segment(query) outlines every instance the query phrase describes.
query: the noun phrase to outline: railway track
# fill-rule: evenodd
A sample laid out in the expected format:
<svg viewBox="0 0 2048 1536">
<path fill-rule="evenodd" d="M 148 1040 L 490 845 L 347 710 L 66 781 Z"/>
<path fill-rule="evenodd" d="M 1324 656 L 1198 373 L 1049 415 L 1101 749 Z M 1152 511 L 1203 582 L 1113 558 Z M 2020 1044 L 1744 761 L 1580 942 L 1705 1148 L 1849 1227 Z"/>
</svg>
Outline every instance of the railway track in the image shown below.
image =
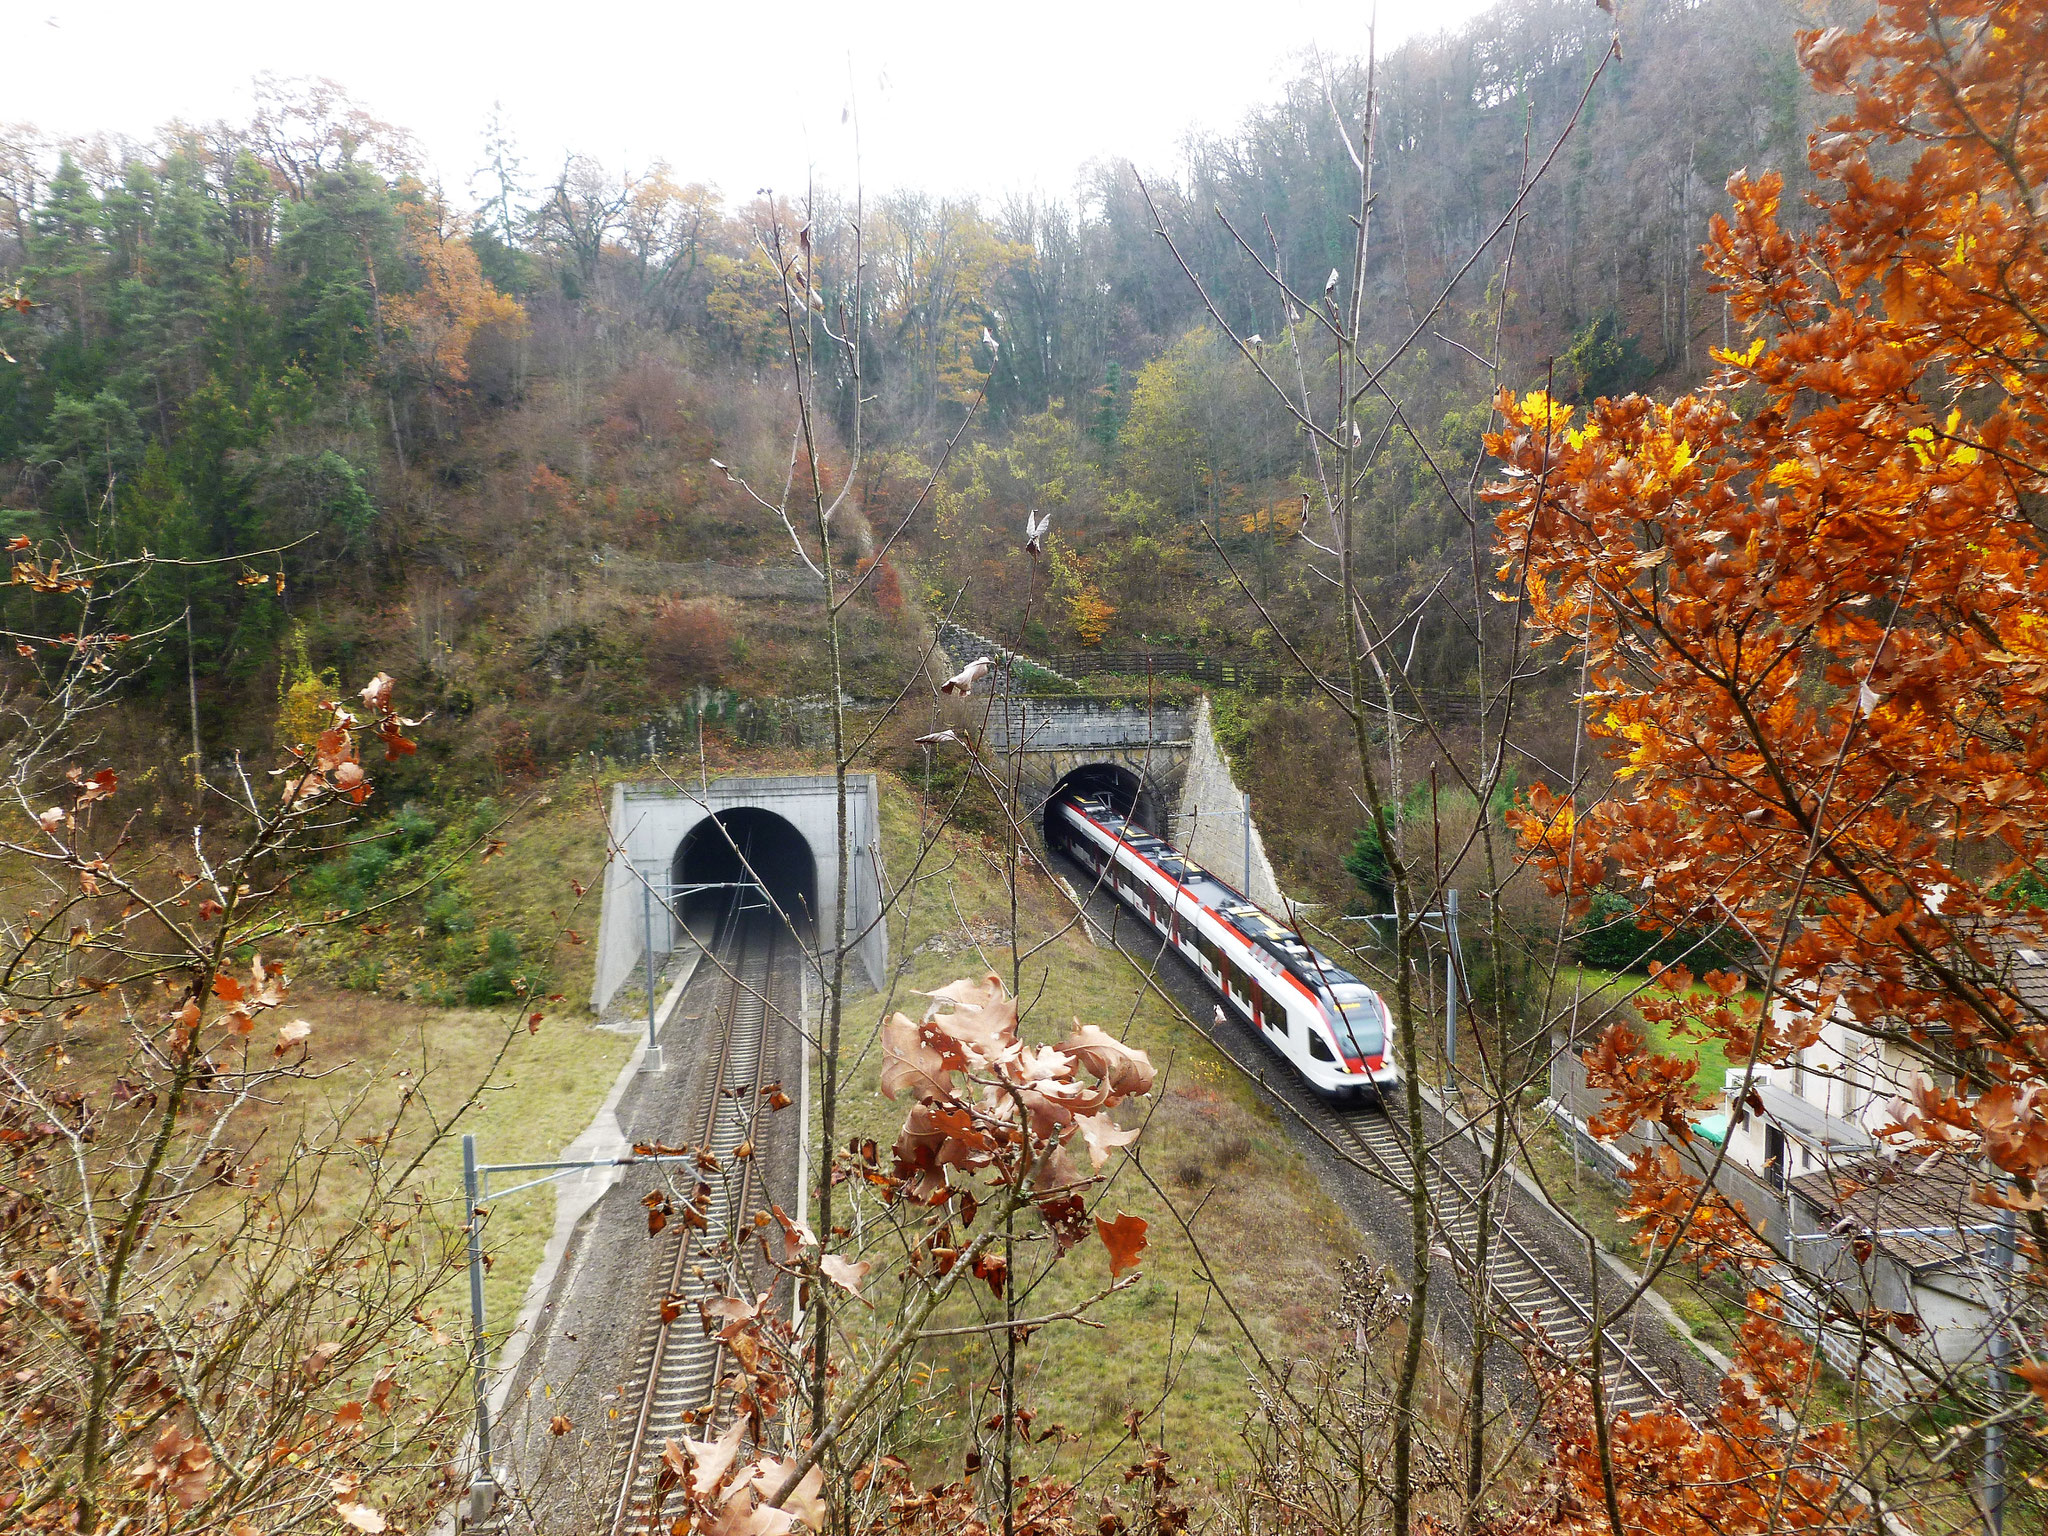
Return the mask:
<svg viewBox="0 0 2048 1536">
<path fill-rule="evenodd" d="M 690 1146 L 709 1149 L 720 1168 L 701 1177 L 710 1190 L 698 1207 L 704 1225 L 676 1219 L 664 1290 L 651 1299 L 649 1322 L 635 1355 L 635 1377 L 641 1384 L 630 1434 L 617 1463 L 608 1532 L 613 1536 L 654 1531 L 659 1517 L 654 1501 L 660 1450 L 665 1440 L 691 1431 L 701 1439 L 714 1415 L 724 1346 L 702 1332 L 696 1302 L 724 1292 L 707 1262 L 735 1233 L 749 1227 L 758 1196 L 754 1157 L 734 1157 L 755 1135 L 766 1081 L 774 1074 L 775 1033 L 769 1026 L 776 1007 L 778 926 L 768 914 L 740 912 L 728 916 L 724 941 L 715 952 L 723 983 L 716 1061 L 699 1101 Z M 731 1259 L 746 1269 L 745 1249 L 735 1243 Z"/>
<path fill-rule="evenodd" d="M 1485 1288 L 1503 1310 L 1542 1338 L 1566 1361 L 1589 1360 L 1594 1314 L 1589 1300 L 1544 1257 L 1534 1237 L 1521 1228 L 1508 1201 L 1497 1194 L 1484 1278 Z M 1428 1171 L 1437 1232 L 1460 1272 L 1468 1276 L 1475 1272 L 1479 1218 L 1477 1186 L 1441 1156 L 1431 1159 Z M 1609 1413 L 1686 1404 L 1662 1371 L 1627 1345 L 1610 1325 L 1602 1336 L 1602 1379 Z M 1377 1111 L 1331 1106 L 1327 1114 L 1341 1140 L 1353 1142 L 1401 1188 L 1412 1187 L 1413 1171 L 1406 1140 L 1389 1117 Z"/>
<path fill-rule="evenodd" d="M 1561 1359 L 1575 1362 L 1589 1359 L 1594 1313 L 1584 1289 L 1543 1255 L 1542 1245 L 1502 1198 L 1497 1197 L 1484 1277 L 1485 1290 L 1503 1312 L 1542 1336 Z M 1296 1106 L 1321 1124 L 1340 1148 L 1348 1143 L 1400 1192 L 1411 1186 L 1413 1173 L 1406 1140 L 1394 1121 L 1378 1110 L 1334 1106 L 1312 1095 L 1314 1108 Z M 1670 1405 L 1688 1412 L 1686 1399 L 1666 1372 L 1631 1347 L 1610 1323 L 1601 1340 L 1603 1385 L 1608 1411 L 1638 1411 Z M 1476 1184 L 1441 1154 L 1430 1158 L 1429 1175 L 1437 1236 L 1460 1271 L 1469 1277 L 1477 1267 L 1478 1190 Z M 1165 946 L 1144 955 L 1117 938 L 1112 941 L 1141 970 L 1151 970 L 1160 953 L 1170 955 L 1173 965 L 1186 966 L 1178 953 Z"/>
</svg>

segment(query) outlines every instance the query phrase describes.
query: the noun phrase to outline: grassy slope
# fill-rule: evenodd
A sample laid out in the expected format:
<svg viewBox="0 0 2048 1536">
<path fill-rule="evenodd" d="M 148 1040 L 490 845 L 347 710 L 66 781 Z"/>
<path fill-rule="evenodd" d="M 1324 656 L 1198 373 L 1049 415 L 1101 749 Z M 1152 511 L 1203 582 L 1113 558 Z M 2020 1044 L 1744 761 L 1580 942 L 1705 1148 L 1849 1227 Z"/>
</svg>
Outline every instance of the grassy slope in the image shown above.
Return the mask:
<svg viewBox="0 0 2048 1536">
<path fill-rule="evenodd" d="M 1152 1095 L 1118 1113 L 1127 1125 L 1145 1115 L 1143 1165 L 1192 1223 L 1208 1260 L 1265 1349 L 1285 1354 L 1318 1351 L 1323 1310 L 1335 1297 L 1337 1266 L 1357 1252 L 1356 1236 L 1243 1079 L 1156 998 L 1142 993 L 1129 963 L 1074 931 L 1025 964 L 1022 979 L 1026 1039 L 1060 1039 L 1079 1017 L 1148 1050 L 1162 1076 Z M 1061 1471 L 1080 1472 L 1114 1444 L 1127 1408 L 1150 1408 L 1168 1379 L 1168 1341 L 1173 1339 L 1173 1385 L 1161 1418 L 1145 1426 L 1189 1463 L 1227 1469 L 1243 1459 L 1234 1439 L 1250 1402 L 1243 1385 L 1252 1354 L 1200 1276 L 1195 1252 L 1137 1169 L 1125 1169 L 1100 1197 L 1102 1213 L 1130 1212 L 1148 1220 L 1150 1244 L 1139 1283 L 1099 1307 L 1100 1331 L 1061 1325 L 1034 1335 L 1020 1355 L 1039 1425 L 1060 1421 L 1085 1437 L 1056 1460 Z M 891 955 L 902 972 L 893 1005 L 913 1012 L 923 1004 L 910 993 L 991 968 L 1008 978 L 1008 895 L 991 845 L 948 833 L 915 881 L 891 929 Z M 850 1007 L 844 1053 L 848 1074 L 840 1111 L 844 1133 L 892 1142 L 904 1112 L 878 1095 L 879 1053 L 870 1043 L 882 1013 L 881 1001 L 867 996 Z M 1090 1294 L 1109 1280 L 1105 1253 L 1091 1238 L 1021 1304 L 1026 1315 L 1057 1310 Z M 917 803 L 885 779 L 883 843 L 889 879 L 911 880 L 919 835 Z M 942 1400 L 954 1416 L 970 1408 L 963 1385 L 987 1377 L 990 1356 L 980 1342 L 931 1357 L 953 1386 Z M 1020 925 L 1027 947 L 1065 922 L 1064 902 L 1042 880 L 1032 879 L 1020 891 Z M 927 1415 L 921 1439 L 934 1443 L 945 1430 Z M 1041 1243 L 1019 1263 L 1034 1271 L 1042 1261 Z M 990 1302 L 984 1286 L 970 1305 Z M 964 1302 L 954 1324 L 971 1319 Z"/>
<path fill-rule="evenodd" d="M 313 1064 L 327 1073 L 316 1088 L 295 1093 L 260 1117 L 267 1142 L 280 1146 L 310 1109 L 311 1094 L 330 1104 L 367 1087 L 368 1093 L 349 1134 L 360 1134 L 379 1124 L 408 1084 L 422 1084 L 421 1104 L 442 1120 L 489 1076 L 479 1102 L 422 1169 L 433 1196 L 460 1210 L 462 1131 L 475 1134 L 480 1161 L 528 1161 L 555 1156 L 588 1122 L 633 1047 L 630 1038 L 595 1028 L 587 1016 L 549 1017 L 535 1034 L 523 1027 L 523 1009 L 439 1009 L 310 984 L 294 988 L 291 1009 L 316 1023 L 310 1042 Z M 553 1225 L 553 1198 L 547 1190 L 537 1190 L 494 1205 L 488 1231 L 493 1264 L 486 1278 L 486 1313 L 495 1327 L 509 1326 Z M 467 1288 L 456 1283 L 443 1296 L 443 1327 L 467 1336 Z M 428 1116 L 415 1112 L 386 1160 L 418 1148 L 427 1138 Z M 346 1171 L 336 1166 L 327 1209 L 334 1209 L 353 1189 Z"/>
<path fill-rule="evenodd" d="M 347 976 L 351 987 L 301 985 L 293 999 L 316 1024 L 316 1060 L 348 1064 L 327 1086 L 332 1093 L 356 1087 L 367 1073 L 385 1080 L 375 1104 L 394 1103 L 404 1072 L 432 1072 L 436 1104 L 454 1104 L 490 1076 L 480 1104 L 427 1165 L 435 1195 L 460 1199 L 460 1131 L 474 1133 L 484 1163 L 552 1158 L 587 1125 L 632 1049 L 632 1039 L 597 1027 L 587 1008 L 603 861 L 605 785 L 573 773 L 498 808 L 495 852 L 479 848 L 446 870 L 438 884 L 457 888 L 483 928 L 502 927 L 517 935 L 522 957 L 514 968 L 532 984 L 533 1005 L 513 999 L 483 1008 L 437 1008 L 418 1001 L 422 978 L 460 977 L 445 939 L 415 939 L 417 900 L 380 915 L 391 920 L 389 933 L 372 935 L 357 928 L 330 930 L 318 946 L 318 967 L 327 977 Z M 509 1326 L 554 1224 L 554 1194 L 544 1187 L 493 1204 L 487 1237 L 494 1261 L 486 1277 L 486 1308 L 493 1330 Z M 459 1283 L 445 1294 L 446 1320 L 467 1318 L 467 1291 Z M 536 1033 L 522 1022 L 533 1009 L 545 1015 Z M 572 880 L 588 890 L 577 898 Z"/>
</svg>

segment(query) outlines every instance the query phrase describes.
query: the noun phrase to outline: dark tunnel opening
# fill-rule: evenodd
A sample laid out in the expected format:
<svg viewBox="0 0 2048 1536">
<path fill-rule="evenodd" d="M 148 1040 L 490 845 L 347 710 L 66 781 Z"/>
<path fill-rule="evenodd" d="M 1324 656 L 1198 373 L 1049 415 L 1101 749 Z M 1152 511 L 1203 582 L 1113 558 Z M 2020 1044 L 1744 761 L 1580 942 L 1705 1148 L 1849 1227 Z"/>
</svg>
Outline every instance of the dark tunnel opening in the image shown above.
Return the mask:
<svg viewBox="0 0 2048 1536">
<path fill-rule="evenodd" d="M 1138 773 L 1114 764 L 1084 764 L 1059 780 L 1047 802 L 1047 814 L 1062 798 L 1104 797 L 1117 813 L 1134 820 L 1146 830 L 1164 838 L 1170 838 L 1170 830 L 1154 795 Z"/>
<path fill-rule="evenodd" d="M 760 891 L 735 891 L 733 887 L 749 880 L 758 881 L 777 908 L 787 915 L 800 938 L 810 940 L 817 913 L 816 863 L 808 843 L 791 823 L 770 811 L 744 807 L 720 811 L 694 827 L 676 850 L 672 875 L 678 889 L 677 910 L 689 932 L 701 943 L 714 943 L 720 917 L 731 909 L 736 895 L 757 906 L 762 900 Z"/>
</svg>

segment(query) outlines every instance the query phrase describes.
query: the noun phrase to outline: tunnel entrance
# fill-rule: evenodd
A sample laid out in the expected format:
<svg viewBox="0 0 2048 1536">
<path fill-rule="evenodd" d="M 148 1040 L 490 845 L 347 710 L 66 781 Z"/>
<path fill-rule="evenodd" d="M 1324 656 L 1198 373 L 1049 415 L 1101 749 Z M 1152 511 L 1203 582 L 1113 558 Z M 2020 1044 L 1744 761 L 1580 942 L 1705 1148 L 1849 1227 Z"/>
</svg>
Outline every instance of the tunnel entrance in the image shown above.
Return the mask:
<svg viewBox="0 0 2048 1536">
<path fill-rule="evenodd" d="M 1130 818 L 1157 836 L 1171 839 L 1165 812 L 1143 777 L 1134 771 L 1111 763 L 1086 764 L 1063 776 L 1057 783 L 1047 801 L 1047 811 L 1065 797 L 1098 796 L 1105 798 L 1117 813 Z"/>
<path fill-rule="evenodd" d="M 731 908 L 735 895 L 756 906 L 762 901 L 761 891 L 735 891 L 729 887 L 751 879 L 759 882 L 775 905 L 789 917 L 800 939 L 811 940 L 817 909 L 816 862 L 806 838 L 787 820 L 769 811 L 742 806 L 721 811 L 699 822 L 683 839 L 674 856 L 671 878 L 678 890 L 676 909 L 688 931 L 701 943 L 713 943 L 720 916 Z M 691 886 L 709 886 L 713 889 L 687 891 Z"/>
</svg>

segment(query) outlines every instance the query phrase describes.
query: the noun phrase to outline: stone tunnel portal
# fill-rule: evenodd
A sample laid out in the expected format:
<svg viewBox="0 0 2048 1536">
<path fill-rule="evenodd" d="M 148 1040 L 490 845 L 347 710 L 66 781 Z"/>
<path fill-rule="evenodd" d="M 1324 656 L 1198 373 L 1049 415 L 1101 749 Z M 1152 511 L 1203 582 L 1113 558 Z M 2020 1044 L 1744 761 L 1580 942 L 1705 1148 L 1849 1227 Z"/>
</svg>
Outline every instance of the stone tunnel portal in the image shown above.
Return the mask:
<svg viewBox="0 0 2048 1536">
<path fill-rule="evenodd" d="M 1161 837 L 1170 837 L 1169 814 L 1144 777 L 1132 769 L 1111 763 L 1091 763 L 1075 768 L 1058 780 L 1046 802 L 1047 814 L 1063 797 L 1102 796 L 1120 814 L 1131 818 L 1147 830 Z"/>
<path fill-rule="evenodd" d="M 680 895 L 676 906 L 685 926 L 702 943 L 714 942 L 720 916 L 728 910 L 736 895 L 757 903 L 761 892 L 731 889 L 736 883 L 757 880 L 774 904 L 790 918 L 800 939 L 812 939 L 817 911 L 816 862 L 808 841 L 791 823 L 775 813 L 751 807 L 725 809 L 700 821 L 683 839 L 674 856 L 672 877 L 677 887 L 708 886 L 715 888 Z"/>
</svg>

